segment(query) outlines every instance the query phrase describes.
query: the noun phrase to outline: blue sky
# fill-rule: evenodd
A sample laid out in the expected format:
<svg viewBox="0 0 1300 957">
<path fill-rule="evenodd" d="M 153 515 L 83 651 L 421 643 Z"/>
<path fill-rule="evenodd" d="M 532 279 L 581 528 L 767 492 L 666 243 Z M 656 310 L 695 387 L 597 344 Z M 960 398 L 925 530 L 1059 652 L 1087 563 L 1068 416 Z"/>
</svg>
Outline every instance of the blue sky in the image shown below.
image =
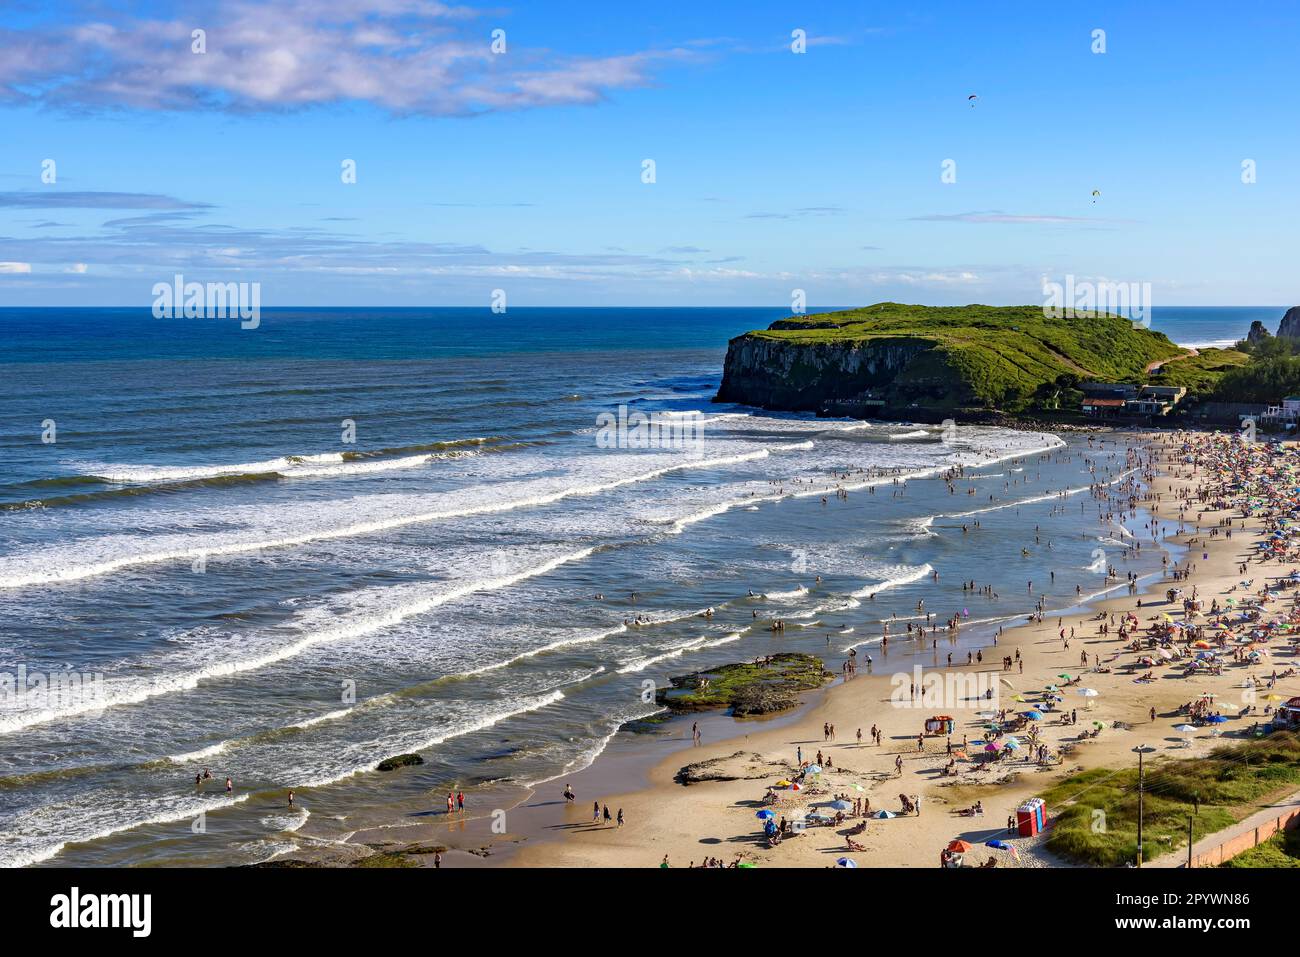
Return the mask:
<svg viewBox="0 0 1300 957">
<path fill-rule="evenodd" d="M 1293 82 L 1300 14 L 1294 2 L 1139 4 L 927 3 L 909 11 L 898 4 L 536 2 L 512 6 L 453 6 L 414 0 L 302 1 L 253 4 L 216 0 L 190 4 L 56 3 L 9 5 L 0 41 L 0 305 L 148 305 L 155 281 L 260 281 L 263 305 L 479 305 L 504 288 L 511 305 L 787 304 L 798 287 L 813 307 L 882 301 L 1023 303 L 1042 301 L 1042 278 L 1151 282 L 1154 305 L 1290 304 L 1296 300 L 1300 187 L 1300 85 Z M 206 53 L 192 53 L 191 29 L 206 30 Z M 341 182 L 342 160 L 356 160 L 357 183 Z M 807 32 L 807 52 L 791 52 L 794 29 Z M 1242 161 L 1254 160 L 1258 181 L 1242 183 Z M 941 182 L 943 161 L 956 161 L 956 183 Z M 642 183 L 642 160 L 654 159 L 656 182 Z M 41 182 L 43 160 L 55 160 L 56 182 Z M 489 49 L 495 29 L 505 30 L 506 53 Z M 1105 30 L 1106 53 L 1092 53 L 1096 29 Z"/>
</svg>

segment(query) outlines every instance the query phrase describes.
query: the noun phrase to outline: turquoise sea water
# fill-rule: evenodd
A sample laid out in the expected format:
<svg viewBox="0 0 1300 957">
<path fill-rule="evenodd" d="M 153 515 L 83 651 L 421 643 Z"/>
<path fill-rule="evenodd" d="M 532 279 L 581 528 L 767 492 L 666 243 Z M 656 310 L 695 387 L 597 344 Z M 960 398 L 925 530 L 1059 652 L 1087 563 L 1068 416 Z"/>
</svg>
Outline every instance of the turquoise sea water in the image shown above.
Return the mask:
<svg viewBox="0 0 1300 957">
<path fill-rule="evenodd" d="M 1127 471 L 1117 449 L 994 428 L 962 428 L 950 443 L 910 425 L 819 420 L 712 403 L 728 338 L 783 316 L 781 309 L 309 310 L 266 310 L 256 331 L 227 320 L 159 320 L 140 310 L 8 310 L 0 310 L 0 674 L 102 674 L 100 698 L 18 702 L 0 710 L 0 864 L 246 863 L 341 837 L 364 824 L 415 821 L 439 790 L 529 785 L 590 762 L 622 722 L 649 714 L 644 682 L 781 648 L 820 651 L 835 668 L 849 647 L 877 648 L 885 619 L 914 616 L 916 604 L 966 621 L 959 647 L 987 643 L 998 625 L 1029 610 L 1028 580 L 1057 608 L 1104 587 L 1095 551 L 1120 564 L 1126 538 L 1086 491 Z M 605 448 L 597 441 L 599 416 L 619 410 L 700 415 L 701 437 L 688 448 Z M 1154 327 L 1189 345 L 1240 339 L 1255 317 L 1275 328 L 1283 309 L 1156 310 Z M 381 757 L 418 750 L 426 764 L 391 776 L 372 772 Z M 895 642 L 889 666 L 936 663 L 938 652 Z M 1152 550 L 1122 567 L 1144 575 L 1160 567 Z M 937 474 L 958 464 L 969 472 L 952 493 Z M 192 786 L 203 767 L 236 789 Z M 996 598 L 964 594 L 961 581 L 995 585 Z M 839 483 L 847 498 L 821 493 Z"/>
</svg>

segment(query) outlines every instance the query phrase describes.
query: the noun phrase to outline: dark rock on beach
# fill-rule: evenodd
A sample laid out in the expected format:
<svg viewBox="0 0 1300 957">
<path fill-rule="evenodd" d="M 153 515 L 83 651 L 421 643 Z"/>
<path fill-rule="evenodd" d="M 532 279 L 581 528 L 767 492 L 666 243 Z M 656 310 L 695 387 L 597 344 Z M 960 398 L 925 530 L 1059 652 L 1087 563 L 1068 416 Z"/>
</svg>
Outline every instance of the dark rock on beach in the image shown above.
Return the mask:
<svg viewBox="0 0 1300 957">
<path fill-rule="evenodd" d="M 1245 341 L 1254 346 L 1257 343 L 1273 338 L 1262 321 L 1254 320 L 1251 325 Z"/>
<path fill-rule="evenodd" d="M 382 772 L 391 771 L 401 767 L 420 765 L 424 763 L 423 758 L 417 754 L 410 753 L 390 757 L 383 760 L 376 766 L 376 770 Z"/>
<path fill-rule="evenodd" d="M 656 702 L 676 712 L 690 712 L 728 708 L 734 716 L 750 716 L 770 714 L 788 710 L 798 705 L 800 692 L 816 689 L 833 677 L 816 656 L 797 653 L 781 653 L 752 662 L 730 664 L 670 679 L 670 686 L 656 691 Z"/>
<path fill-rule="evenodd" d="M 760 779 L 768 778 L 775 774 L 785 774 L 785 767 L 766 761 L 758 753 L 737 751 L 730 755 L 701 761 L 683 766 L 674 777 L 677 782 L 686 785 L 714 781 L 726 781 Z"/>
</svg>

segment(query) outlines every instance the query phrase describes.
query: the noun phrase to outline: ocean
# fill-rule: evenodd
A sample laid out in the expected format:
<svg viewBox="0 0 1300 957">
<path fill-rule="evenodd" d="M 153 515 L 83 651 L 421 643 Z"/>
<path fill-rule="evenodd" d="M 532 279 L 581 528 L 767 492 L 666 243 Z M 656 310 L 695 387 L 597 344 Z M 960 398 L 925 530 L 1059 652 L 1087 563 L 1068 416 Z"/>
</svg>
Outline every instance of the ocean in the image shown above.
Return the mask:
<svg viewBox="0 0 1300 957">
<path fill-rule="evenodd" d="M 1105 563 L 1145 576 L 1160 572 L 1159 550 L 1124 557 L 1141 532 L 1100 515 L 1087 486 L 1128 475 L 1120 445 L 966 425 L 944 439 L 932 427 L 817 419 L 712 403 L 728 338 L 783 317 L 782 309 L 369 309 L 264 309 L 259 329 L 242 331 L 235 320 L 159 319 L 140 309 L 0 309 L 0 681 L 38 678 L 61 691 L 0 698 L 0 865 L 221 865 L 251 863 L 334 845 L 362 827 L 399 828 L 428 814 L 451 787 L 498 798 L 588 766 L 623 724 L 656 712 L 649 689 L 672 676 L 781 649 L 820 652 L 835 669 L 851 646 L 889 669 L 939 663 L 941 652 L 988 646 L 997 627 L 1028 612 L 1041 593 L 1055 610 L 1105 589 Z M 1273 330 L 1285 309 L 1156 309 L 1153 327 L 1188 345 L 1233 342 L 1259 317 Z M 897 639 L 879 649 L 885 621 L 897 637 L 922 600 L 928 613 L 962 616 L 961 638 L 936 650 Z M 660 442 L 608 441 L 607 424 L 643 413 L 666 426 Z M 425 763 L 388 774 L 373 770 L 383 757 L 416 751 Z M 951 492 L 940 475 L 958 464 L 967 470 Z M 997 597 L 963 591 L 969 580 L 993 587 Z M 670 442 L 681 423 L 691 423 L 690 441 Z"/>
</svg>

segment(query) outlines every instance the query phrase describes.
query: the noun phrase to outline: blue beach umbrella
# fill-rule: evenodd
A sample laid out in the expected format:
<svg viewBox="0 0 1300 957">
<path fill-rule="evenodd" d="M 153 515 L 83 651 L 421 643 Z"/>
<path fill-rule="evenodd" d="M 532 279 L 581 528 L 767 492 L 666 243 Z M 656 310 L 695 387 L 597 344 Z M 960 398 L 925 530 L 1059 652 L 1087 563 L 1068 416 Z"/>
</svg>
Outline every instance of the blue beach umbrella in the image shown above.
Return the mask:
<svg viewBox="0 0 1300 957">
<path fill-rule="evenodd" d="M 836 800 L 831 802 L 829 806 L 838 810 L 849 810 L 852 806 L 848 801 L 842 800 Z"/>
<path fill-rule="evenodd" d="M 757 811 L 756 817 L 763 820 L 771 819 L 775 817 L 775 813 L 767 809 Z"/>
<path fill-rule="evenodd" d="M 836 862 L 836 867 L 849 869 L 858 868 L 856 862 L 851 859 L 844 857 L 846 858 L 839 858 Z"/>
<path fill-rule="evenodd" d="M 1037 710 L 1031 710 L 1022 713 L 1023 716 L 1031 720 L 1040 720 L 1044 717 L 1043 713 Z"/>
<path fill-rule="evenodd" d="M 1221 723 L 1225 723 L 1228 719 L 1222 715 L 1217 714 L 1210 716 L 1207 720 L 1211 723 L 1217 724 Z"/>
<path fill-rule="evenodd" d="M 985 846 L 1001 850 L 1010 850 L 1012 846 L 1004 841 L 998 840 L 991 840 L 986 842 Z"/>
</svg>

